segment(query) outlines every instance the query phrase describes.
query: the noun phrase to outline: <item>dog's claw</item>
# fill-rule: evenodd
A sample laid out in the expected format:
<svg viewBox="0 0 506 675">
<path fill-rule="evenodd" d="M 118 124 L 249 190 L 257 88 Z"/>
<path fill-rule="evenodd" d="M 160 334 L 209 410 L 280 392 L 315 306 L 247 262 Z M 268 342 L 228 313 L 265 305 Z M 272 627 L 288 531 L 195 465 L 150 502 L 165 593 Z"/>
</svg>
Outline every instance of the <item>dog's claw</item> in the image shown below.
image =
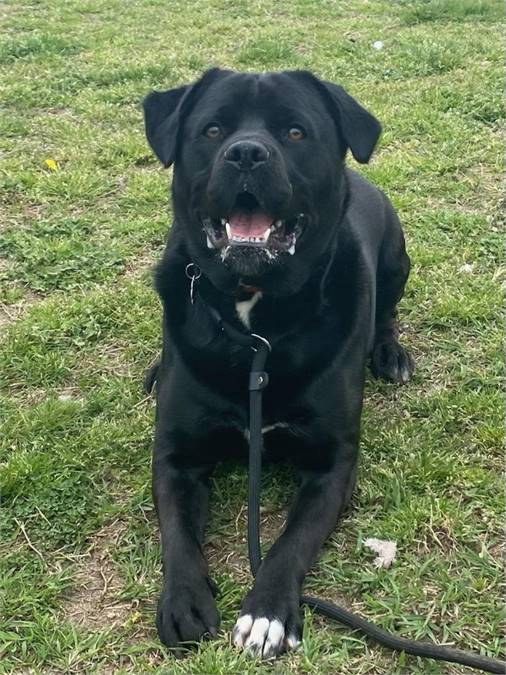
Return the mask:
<svg viewBox="0 0 506 675">
<path fill-rule="evenodd" d="M 377 378 L 381 378 L 391 382 L 402 384 L 406 384 L 411 378 L 415 369 L 414 361 L 408 351 L 398 343 L 394 338 L 390 340 L 377 343 L 374 347 L 371 360 L 371 368 L 373 375 Z"/>
<path fill-rule="evenodd" d="M 177 648 L 183 643 L 195 642 L 202 639 L 216 636 L 220 620 L 207 577 L 194 577 L 186 582 L 180 580 L 174 586 L 164 587 L 158 603 L 157 618 L 157 628 L 161 642 L 170 648 Z"/>
</svg>

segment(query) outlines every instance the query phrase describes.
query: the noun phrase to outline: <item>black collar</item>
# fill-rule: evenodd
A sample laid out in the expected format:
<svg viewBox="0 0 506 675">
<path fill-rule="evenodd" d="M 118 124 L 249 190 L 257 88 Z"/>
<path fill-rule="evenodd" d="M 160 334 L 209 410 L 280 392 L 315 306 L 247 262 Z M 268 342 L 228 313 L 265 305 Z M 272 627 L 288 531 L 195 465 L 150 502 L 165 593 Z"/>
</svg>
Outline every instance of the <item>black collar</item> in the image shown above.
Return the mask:
<svg viewBox="0 0 506 675">
<path fill-rule="evenodd" d="M 192 306 L 198 298 L 200 305 L 205 309 L 231 341 L 235 342 L 242 346 L 251 348 L 256 352 L 260 350 L 262 351 L 266 348 L 271 352 L 271 347 L 269 341 L 265 338 L 254 333 L 248 333 L 239 330 L 224 320 L 218 310 L 206 301 L 198 291 L 198 282 L 202 275 L 200 268 L 194 263 L 189 263 L 185 269 L 185 273 L 190 282 L 190 299 Z M 248 297 L 253 293 L 260 292 L 259 288 L 240 285 L 238 288 L 248 293 Z"/>
</svg>

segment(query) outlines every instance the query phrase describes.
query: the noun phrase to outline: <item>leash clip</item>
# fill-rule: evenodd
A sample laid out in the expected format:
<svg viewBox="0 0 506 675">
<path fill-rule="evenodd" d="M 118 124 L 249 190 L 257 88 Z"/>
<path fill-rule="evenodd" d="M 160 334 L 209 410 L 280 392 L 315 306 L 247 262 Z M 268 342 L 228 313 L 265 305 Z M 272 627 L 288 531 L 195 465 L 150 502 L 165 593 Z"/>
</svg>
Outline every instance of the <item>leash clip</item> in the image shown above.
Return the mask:
<svg viewBox="0 0 506 675">
<path fill-rule="evenodd" d="M 195 281 L 201 277 L 202 273 L 199 267 L 193 263 L 189 263 L 185 269 L 185 274 L 190 281 L 190 299 L 192 306 L 195 301 Z"/>
</svg>

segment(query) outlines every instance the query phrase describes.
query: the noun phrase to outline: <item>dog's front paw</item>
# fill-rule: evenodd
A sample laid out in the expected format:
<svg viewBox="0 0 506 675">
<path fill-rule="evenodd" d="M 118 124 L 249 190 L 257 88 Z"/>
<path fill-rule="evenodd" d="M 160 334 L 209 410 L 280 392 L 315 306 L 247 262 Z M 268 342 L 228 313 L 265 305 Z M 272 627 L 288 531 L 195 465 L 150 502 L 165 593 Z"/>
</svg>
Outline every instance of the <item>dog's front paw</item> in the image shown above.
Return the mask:
<svg viewBox="0 0 506 675">
<path fill-rule="evenodd" d="M 286 651 L 297 649 L 300 645 L 302 632 L 302 624 L 300 615 L 298 594 L 291 593 L 283 594 L 278 592 L 268 593 L 256 593 L 254 588 L 244 600 L 242 610 L 232 632 L 232 640 L 234 645 L 247 651 L 253 656 L 268 659 L 274 658 Z"/>
<path fill-rule="evenodd" d="M 205 576 L 176 578 L 165 584 L 164 588 L 159 598 L 156 623 L 159 637 L 162 643 L 169 647 L 175 647 L 181 643 L 200 640 L 206 636 L 216 636 L 220 621 L 210 581 Z"/>
<path fill-rule="evenodd" d="M 405 384 L 410 380 L 415 368 L 414 361 L 408 351 L 397 342 L 397 339 L 391 339 L 377 342 L 374 347 L 371 360 L 371 369 L 374 377 L 401 384 Z"/>
</svg>

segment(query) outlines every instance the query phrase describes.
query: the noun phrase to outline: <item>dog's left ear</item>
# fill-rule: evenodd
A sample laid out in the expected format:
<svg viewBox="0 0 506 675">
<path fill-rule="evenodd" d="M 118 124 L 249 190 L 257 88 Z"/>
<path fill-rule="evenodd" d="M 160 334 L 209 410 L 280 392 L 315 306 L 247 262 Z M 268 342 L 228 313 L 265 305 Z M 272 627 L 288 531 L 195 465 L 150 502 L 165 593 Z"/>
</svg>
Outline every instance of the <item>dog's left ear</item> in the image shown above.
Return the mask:
<svg viewBox="0 0 506 675">
<path fill-rule="evenodd" d="M 381 133 L 381 126 L 378 120 L 364 108 L 340 86 L 327 82 L 321 82 L 327 94 L 334 112 L 334 117 L 343 138 L 356 160 L 361 163 L 368 163 Z"/>
</svg>

